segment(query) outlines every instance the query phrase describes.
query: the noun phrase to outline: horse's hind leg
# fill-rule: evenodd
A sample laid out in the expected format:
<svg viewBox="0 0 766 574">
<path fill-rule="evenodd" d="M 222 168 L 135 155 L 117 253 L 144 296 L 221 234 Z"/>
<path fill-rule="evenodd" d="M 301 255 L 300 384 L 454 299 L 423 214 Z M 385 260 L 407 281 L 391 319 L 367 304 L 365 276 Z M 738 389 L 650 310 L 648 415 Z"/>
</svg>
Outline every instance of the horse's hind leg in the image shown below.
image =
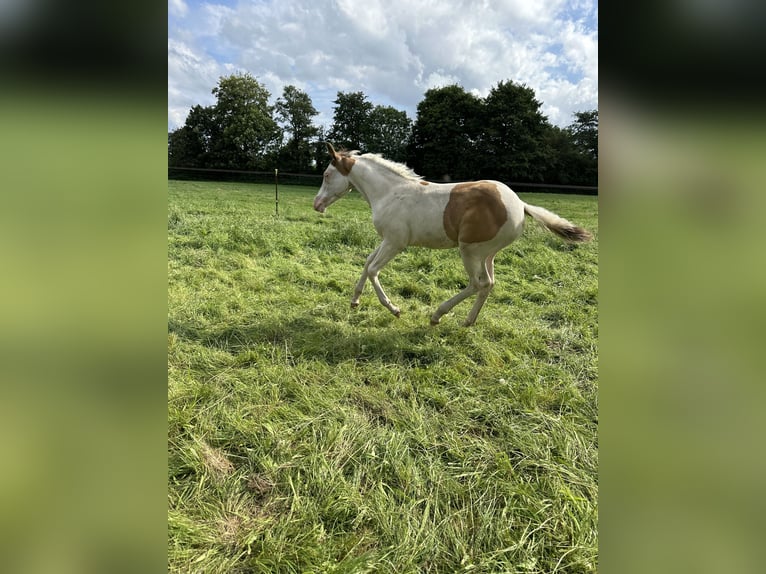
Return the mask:
<svg viewBox="0 0 766 574">
<path fill-rule="evenodd" d="M 455 306 L 467 298 L 474 294 L 477 290 L 472 281 L 470 281 L 468 286 L 456 295 L 441 304 L 431 317 L 430 320 L 431 325 L 438 325 L 442 316 L 450 311 Z"/>
<path fill-rule="evenodd" d="M 478 294 L 475 302 L 464 323 L 464 326 L 468 326 L 473 325 L 480 311 L 487 299 L 494 285 L 494 253 L 486 258 L 484 268 L 477 277 Z"/>
<path fill-rule="evenodd" d="M 477 315 L 488 295 L 490 287 L 486 286 L 491 283 L 486 263 L 486 255 L 474 253 L 472 249 L 466 246 L 461 248 L 461 255 L 465 269 L 469 277 L 469 285 L 456 295 L 441 304 L 432 316 L 430 321 L 432 325 L 438 324 L 442 316 L 447 313 L 458 304 L 478 291 L 479 295 L 464 325 L 469 327 L 475 320 Z"/>
<path fill-rule="evenodd" d="M 490 254 L 485 260 L 487 273 L 492 284 L 494 285 L 494 258 L 497 253 Z"/>
</svg>

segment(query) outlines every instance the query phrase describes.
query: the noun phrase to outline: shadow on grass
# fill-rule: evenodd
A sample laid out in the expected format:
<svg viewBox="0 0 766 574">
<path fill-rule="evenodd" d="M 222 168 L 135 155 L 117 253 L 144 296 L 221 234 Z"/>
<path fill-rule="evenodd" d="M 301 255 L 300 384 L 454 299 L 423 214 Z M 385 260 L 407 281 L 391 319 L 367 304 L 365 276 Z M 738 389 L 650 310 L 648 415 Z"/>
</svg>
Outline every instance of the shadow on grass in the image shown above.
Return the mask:
<svg viewBox="0 0 766 574">
<path fill-rule="evenodd" d="M 384 362 L 409 366 L 425 366 L 450 358 L 455 336 L 462 340 L 460 332 L 446 329 L 436 330 L 428 326 L 394 330 L 389 326 L 381 327 L 361 326 L 317 316 L 299 316 L 284 320 L 262 317 L 256 322 L 231 325 L 218 329 L 213 327 L 204 329 L 170 320 L 168 325 L 169 331 L 184 339 L 193 341 L 238 355 L 265 345 L 287 351 L 295 358 L 320 360 L 329 364 L 336 364 L 351 360 Z M 450 342 L 445 345 L 445 338 L 450 338 Z"/>
</svg>

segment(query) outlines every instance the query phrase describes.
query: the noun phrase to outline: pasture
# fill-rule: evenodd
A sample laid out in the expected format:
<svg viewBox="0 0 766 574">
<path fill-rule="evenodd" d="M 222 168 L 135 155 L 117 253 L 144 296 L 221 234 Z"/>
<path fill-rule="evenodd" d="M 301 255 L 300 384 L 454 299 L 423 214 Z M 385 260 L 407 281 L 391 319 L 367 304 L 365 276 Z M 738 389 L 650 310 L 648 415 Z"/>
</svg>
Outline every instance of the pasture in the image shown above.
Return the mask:
<svg viewBox="0 0 766 574">
<path fill-rule="evenodd" d="M 274 217 L 274 186 L 239 183 L 170 181 L 168 223 L 168 563 L 170 572 L 237 573 L 449 573 L 466 572 L 581 573 L 597 571 L 597 473 L 598 197 L 521 193 L 524 201 L 545 207 L 593 232 L 594 242 L 568 246 L 527 218 L 525 235 L 496 255 L 496 284 L 474 327 L 460 326 L 473 301 L 464 301 L 432 328 L 428 320 L 437 305 L 466 286 L 467 278 L 457 251 L 410 248 L 396 257 L 380 274 L 390 299 L 403 311 L 398 319 L 381 306 L 369 284 L 357 309 L 350 309 L 349 300 L 368 253 L 378 244 L 367 204 L 356 192 L 333 205 L 323 216 L 311 210 L 317 188 L 280 186 L 280 217 Z"/>
</svg>

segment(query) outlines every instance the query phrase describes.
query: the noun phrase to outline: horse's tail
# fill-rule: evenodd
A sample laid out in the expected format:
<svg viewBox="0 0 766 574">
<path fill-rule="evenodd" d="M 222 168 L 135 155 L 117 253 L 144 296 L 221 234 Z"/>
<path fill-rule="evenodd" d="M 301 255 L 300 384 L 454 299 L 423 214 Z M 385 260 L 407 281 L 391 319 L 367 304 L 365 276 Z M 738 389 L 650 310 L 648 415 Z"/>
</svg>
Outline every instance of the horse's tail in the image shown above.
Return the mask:
<svg viewBox="0 0 766 574">
<path fill-rule="evenodd" d="M 540 207 L 531 205 L 524 203 L 524 212 L 530 215 L 541 224 L 556 235 L 569 242 L 584 242 L 592 239 L 592 235 L 589 231 L 566 220 L 552 212 Z"/>
</svg>

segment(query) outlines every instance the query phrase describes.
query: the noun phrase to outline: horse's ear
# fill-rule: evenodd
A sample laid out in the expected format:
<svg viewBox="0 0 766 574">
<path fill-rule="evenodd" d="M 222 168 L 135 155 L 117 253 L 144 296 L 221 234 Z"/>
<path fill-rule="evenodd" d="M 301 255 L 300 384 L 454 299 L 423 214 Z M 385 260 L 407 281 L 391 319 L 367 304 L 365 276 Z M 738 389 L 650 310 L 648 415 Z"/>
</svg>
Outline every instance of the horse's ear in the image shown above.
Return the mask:
<svg viewBox="0 0 766 574">
<path fill-rule="evenodd" d="M 325 142 L 329 153 L 333 161 L 338 161 L 339 157 L 336 151 L 330 142 Z"/>
</svg>

